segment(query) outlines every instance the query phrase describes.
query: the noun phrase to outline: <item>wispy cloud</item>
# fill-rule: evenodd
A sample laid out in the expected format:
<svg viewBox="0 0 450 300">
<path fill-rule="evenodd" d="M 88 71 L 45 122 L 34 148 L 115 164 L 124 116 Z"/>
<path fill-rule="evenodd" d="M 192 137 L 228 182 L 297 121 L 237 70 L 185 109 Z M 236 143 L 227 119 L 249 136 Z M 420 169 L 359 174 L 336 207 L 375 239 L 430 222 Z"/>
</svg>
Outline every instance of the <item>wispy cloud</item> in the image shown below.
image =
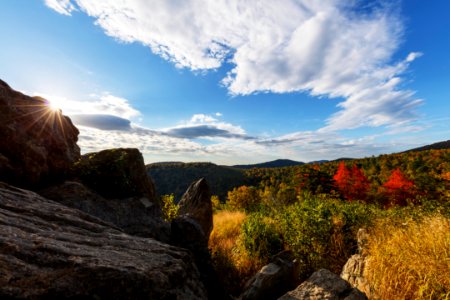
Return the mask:
<svg viewBox="0 0 450 300">
<path fill-rule="evenodd" d="M 383 1 L 375 1 L 373 5 L 363 5 L 363 1 L 328 0 L 322 1 L 296 0 L 264 1 L 188 0 L 180 2 L 156 0 L 150 4 L 144 0 L 115 1 L 67 0 L 47 0 L 46 4 L 60 13 L 69 14 L 77 7 L 82 11 L 96 19 L 96 23 L 109 35 L 125 42 L 139 42 L 151 48 L 154 53 L 182 68 L 197 70 L 215 69 L 227 63 L 231 64 L 232 68 L 222 82 L 231 94 L 242 95 L 268 91 L 276 93 L 303 92 L 318 96 L 342 99 L 338 106 L 341 110 L 328 119 L 324 130 L 336 130 L 356 128 L 363 126 L 383 126 L 416 119 L 414 109 L 420 103 L 411 91 L 405 90 L 400 86 L 402 74 L 419 53 L 410 53 L 404 61 L 396 62 L 391 60 L 402 39 L 403 27 L 394 4 Z"/>
</svg>

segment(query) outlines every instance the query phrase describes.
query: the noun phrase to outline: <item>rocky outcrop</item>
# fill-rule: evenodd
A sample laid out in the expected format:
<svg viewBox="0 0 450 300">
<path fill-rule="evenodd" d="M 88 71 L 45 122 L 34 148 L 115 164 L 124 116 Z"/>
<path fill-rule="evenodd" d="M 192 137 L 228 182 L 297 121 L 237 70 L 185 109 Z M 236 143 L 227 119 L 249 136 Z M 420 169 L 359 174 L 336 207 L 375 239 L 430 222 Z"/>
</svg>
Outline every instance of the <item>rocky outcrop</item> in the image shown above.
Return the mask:
<svg viewBox="0 0 450 300">
<path fill-rule="evenodd" d="M 240 297 L 243 300 L 251 300 L 276 299 L 288 291 L 296 287 L 298 283 L 298 278 L 299 274 L 298 265 L 290 251 L 284 251 L 274 257 L 272 262 L 265 266 L 254 276 L 249 280 L 244 288 L 244 291 Z"/>
<path fill-rule="evenodd" d="M 94 190 L 102 196 L 106 198 L 121 199 L 129 197 L 144 197 L 153 202 L 157 202 L 153 183 L 146 171 L 142 155 L 138 149 L 130 148 L 126 149 L 118 148 L 83 155 L 73 168 L 73 176 L 79 179 L 87 186 Z"/>
<path fill-rule="evenodd" d="M 212 259 L 208 247 L 208 243 L 203 231 L 203 230 L 197 221 L 187 216 L 180 216 L 171 221 L 171 244 L 177 246 L 188 249 L 193 254 L 196 266 L 200 272 L 200 277 L 207 291 L 209 299 L 226 300 L 231 299 L 224 289 L 220 282 L 216 272 L 213 266 Z"/>
<path fill-rule="evenodd" d="M 341 278 L 349 282 L 353 287 L 358 289 L 365 293 L 369 298 L 373 298 L 374 294 L 368 282 L 364 276 L 364 272 L 367 262 L 367 248 L 368 234 L 366 229 L 362 228 L 358 230 L 357 237 L 358 249 L 358 253 L 351 256 L 346 263 L 343 268 L 341 274 Z"/>
<path fill-rule="evenodd" d="M 308 279 L 301 284 L 294 290 L 287 293 L 278 299 L 281 300 L 294 300 L 298 299 L 307 300 L 360 300 L 367 299 L 365 295 L 356 289 L 352 288 L 349 283 L 344 280 L 337 275 L 325 269 L 321 269 L 312 274 Z"/>
<path fill-rule="evenodd" d="M 171 244 L 188 249 L 189 249 L 195 258 L 195 262 L 201 274 L 201 279 L 206 288 L 210 299 L 230 299 L 220 283 L 216 272 L 213 266 L 211 257 L 208 247 L 208 241 L 210 233 L 212 229 L 212 212 L 211 195 L 207 181 L 203 178 L 193 183 L 192 183 L 183 196 L 179 204 L 178 216 L 171 223 Z"/>
<path fill-rule="evenodd" d="M 109 224 L 81 211 L 44 198 L 34 193 L 16 188 L 0 183 L 0 298 L 5 299 L 17 298 L 24 299 L 171 299 L 207 299 L 205 290 L 191 256 L 187 250 L 161 243 L 153 239 L 130 236 Z"/>
<path fill-rule="evenodd" d="M 203 178 L 193 183 L 192 183 L 183 196 L 179 204 L 179 215 L 184 215 L 194 219 L 199 223 L 204 233 L 206 238 L 208 239 L 213 227 L 212 207 L 210 190 L 206 180 Z"/>
<path fill-rule="evenodd" d="M 75 208 L 113 224 L 129 234 L 144 237 L 150 237 L 165 242 L 170 242 L 170 224 L 161 219 L 160 209 L 157 204 L 150 202 L 146 197 L 131 197 L 123 199 L 106 199 L 80 183 L 72 181 L 67 181 L 63 183 L 46 189 L 38 193 L 46 198 L 54 200 L 67 206 Z"/>
<path fill-rule="evenodd" d="M 4 82 L 0 80 L 0 180 L 22 187 L 34 187 L 45 184 L 61 177 L 80 156 L 80 150 L 76 143 L 79 132 L 68 117 L 62 115 L 61 111 L 57 111 L 50 109 L 46 100 L 39 97 L 30 97 L 13 90 Z"/>
</svg>

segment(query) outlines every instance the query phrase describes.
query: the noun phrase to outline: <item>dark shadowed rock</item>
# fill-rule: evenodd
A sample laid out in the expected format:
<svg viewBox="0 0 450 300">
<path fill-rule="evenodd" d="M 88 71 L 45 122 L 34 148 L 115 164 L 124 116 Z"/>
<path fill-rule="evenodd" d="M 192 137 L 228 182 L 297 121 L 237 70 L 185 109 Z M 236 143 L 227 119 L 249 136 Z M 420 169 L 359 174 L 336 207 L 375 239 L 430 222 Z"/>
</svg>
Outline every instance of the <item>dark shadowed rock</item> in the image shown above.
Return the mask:
<svg viewBox="0 0 450 300">
<path fill-rule="evenodd" d="M 363 293 L 351 287 L 349 283 L 344 280 L 337 275 L 325 269 L 322 269 L 312 274 L 308 279 L 301 284 L 294 290 L 287 293 L 278 299 L 283 300 L 296 300 L 300 299 L 305 300 L 358 300 L 363 300 L 368 298 Z"/>
<path fill-rule="evenodd" d="M 296 287 L 298 283 L 298 278 L 299 274 L 298 265 L 290 251 L 283 251 L 274 257 L 271 263 L 265 266 L 247 282 L 244 291 L 240 297 L 243 300 L 253 300 L 276 299 L 288 291 Z"/>
<path fill-rule="evenodd" d="M 188 249 L 194 256 L 196 266 L 200 272 L 201 279 L 207 291 L 209 299 L 226 300 L 231 299 L 222 286 L 215 270 L 213 266 L 211 256 L 209 252 L 207 240 L 201 227 L 197 221 L 187 216 L 180 216 L 171 221 L 171 234 L 172 240 L 170 244 Z"/>
<path fill-rule="evenodd" d="M 193 183 L 192 183 L 183 196 L 179 204 L 179 215 L 183 215 L 191 217 L 199 223 L 208 241 L 213 225 L 211 195 L 209 187 L 205 179 L 203 178 Z"/>
<path fill-rule="evenodd" d="M 146 171 L 142 155 L 138 149 L 125 149 L 119 148 L 117 149 L 110 149 L 84 155 L 81 158 L 75 165 L 73 169 L 73 176 L 78 178 L 87 186 L 106 198 L 111 198 L 120 199 L 130 197 L 145 197 L 152 202 L 157 202 L 153 183 Z"/>
<path fill-rule="evenodd" d="M 7 299 L 150 299 L 207 299 L 206 293 L 198 272 L 188 251 L 147 238 L 136 237 L 128 235 L 97 218 L 80 211 L 46 199 L 34 193 L 16 188 L 0 183 L 0 299 Z"/>
<path fill-rule="evenodd" d="M 120 228 L 126 233 L 143 237 L 150 237 L 165 242 L 170 242 L 170 224 L 162 220 L 159 206 L 151 202 L 146 197 L 133 197 L 122 199 L 106 199 L 78 182 L 71 181 L 67 181 L 63 183 L 46 189 L 38 193 L 46 198 L 54 200 L 67 206 L 81 210 L 91 215 L 95 216 Z"/>
<path fill-rule="evenodd" d="M 80 150 L 76 143 L 79 132 L 68 117 L 62 115 L 61 111 L 57 111 L 50 109 L 46 100 L 39 97 L 30 97 L 12 89 L 4 82 L 0 80 L 0 180 L 24 187 L 33 187 L 45 184 L 61 177 L 80 156 Z"/>
</svg>

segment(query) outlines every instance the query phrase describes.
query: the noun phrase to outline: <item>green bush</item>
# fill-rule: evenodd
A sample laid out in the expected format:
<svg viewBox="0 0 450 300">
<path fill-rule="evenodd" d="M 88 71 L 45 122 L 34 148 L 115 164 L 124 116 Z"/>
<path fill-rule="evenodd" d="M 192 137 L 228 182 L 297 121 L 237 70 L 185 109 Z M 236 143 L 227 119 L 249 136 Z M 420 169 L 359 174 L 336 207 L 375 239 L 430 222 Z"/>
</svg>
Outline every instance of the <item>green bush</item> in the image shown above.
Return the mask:
<svg viewBox="0 0 450 300">
<path fill-rule="evenodd" d="M 349 256 L 355 252 L 356 248 L 355 236 L 358 229 L 369 224 L 374 207 L 358 203 L 346 203 L 333 199 L 326 199 L 323 197 L 313 196 L 298 203 L 286 207 L 276 215 L 276 220 L 280 227 L 280 232 L 283 233 L 284 241 L 288 248 L 292 250 L 299 261 L 302 275 L 302 277 L 307 277 L 315 270 L 322 268 L 327 268 L 334 272 L 339 273 Z"/>
<path fill-rule="evenodd" d="M 178 215 L 178 211 L 179 207 L 175 202 L 173 193 L 169 195 L 165 195 L 161 196 L 162 210 L 163 217 L 165 220 L 170 222 L 173 219 Z"/>
<path fill-rule="evenodd" d="M 240 239 L 244 247 L 250 255 L 255 257 L 265 263 L 274 255 L 283 250 L 283 241 L 277 229 L 273 220 L 259 213 L 255 213 L 248 216 L 247 220 L 242 224 L 242 231 Z"/>
</svg>

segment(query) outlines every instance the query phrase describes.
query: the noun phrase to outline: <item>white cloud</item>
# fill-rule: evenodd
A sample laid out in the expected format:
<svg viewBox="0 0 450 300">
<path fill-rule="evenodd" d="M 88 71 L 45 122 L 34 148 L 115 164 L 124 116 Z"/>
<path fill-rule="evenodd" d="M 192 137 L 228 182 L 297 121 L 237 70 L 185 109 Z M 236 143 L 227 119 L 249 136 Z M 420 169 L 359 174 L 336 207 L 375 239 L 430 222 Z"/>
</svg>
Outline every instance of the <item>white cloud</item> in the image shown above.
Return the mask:
<svg viewBox="0 0 450 300">
<path fill-rule="evenodd" d="M 76 9 L 75 8 L 71 2 L 70 0 L 45 0 L 45 4 L 56 11 L 61 14 L 67 15 L 71 15 L 71 12 Z"/>
<path fill-rule="evenodd" d="M 204 147 L 199 144 L 186 139 L 176 138 L 165 135 L 157 131 L 135 126 L 131 130 L 125 131 L 109 131 L 101 130 L 89 127 L 79 126 L 80 134 L 78 142 L 83 153 L 98 151 L 105 149 L 123 147 L 139 148 L 144 154 L 159 154 L 163 153 L 167 154 L 174 153 L 195 153 L 200 154 L 206 151 Z"/>
<path fill-rule="evenodd" d="M 108 94 L 100 96 L 99 101 L 90 102 L 90 109 L 101 112 L 105 114 L 109 114 L 128 119 L 141 115 L 141 113 L 137 110 L 132 107 L 127 99 L 115 96 Z"/>
<path fill-rule="evenodd" d="M 150 3 L 144 0 L 115 1 L 71 0 L 83 11 L 96 19 L 96 23 L 110 36 L 126 42 L 139 42 L 151 48 L 154 53 L 180 66 L 194 70 L 215 69 L 229 61 L 234 67 L 222 81 L 232 94 L 248 95 L 252 93 L 268 91 L 278 93 L 301 91 L 320 96 L 345 98 L 338 106 L 341 110 L 329 118 L 325 130 L 336 130 L 370 126 L 384 126 L 415 119 L 414 109 L 418 103 L 412 92 L 403 90 L 399 85 L 401 76 L 408 64 L 421 55 L 416 52 L 410 53 L 403 62 L 395 63 L 391 61 L 401 39 L 403 29 L 395 10 L 384 1 L 375 2 L 360 9 L 364 1 L 328 0 L 319 1 L 301 0 L 258 0 L 238 1 L 216 0 L 197 0 L 173 1 L 155 0 Z M 74 7 L 66 0 L 46 1 L 49 7 L 67 15 Z"/>
<path fill-rule="evenodd" d="M 218 121 L 217 119 L 209 115 L 201 114 L 194 114 L 191 119 L 189 123 L 194 124 L 212 123 Z"/>
<path fill-rule="evenodd" d="M 139 111 L 132 107 L 127 99 L 112 95 L 106 92 L 100 95 L 91 94 L 87 100 L 81 101 L 76 101 L 63 97 L 51 95 L 45 93 L 35 92 L 34 95 L 42 97 L 50 101 L 55 106 L 60 108 L 65 115 L 96 114 L 110 115 L 126 119 L 130 119 L 142 115 Z"/>
</svg>

